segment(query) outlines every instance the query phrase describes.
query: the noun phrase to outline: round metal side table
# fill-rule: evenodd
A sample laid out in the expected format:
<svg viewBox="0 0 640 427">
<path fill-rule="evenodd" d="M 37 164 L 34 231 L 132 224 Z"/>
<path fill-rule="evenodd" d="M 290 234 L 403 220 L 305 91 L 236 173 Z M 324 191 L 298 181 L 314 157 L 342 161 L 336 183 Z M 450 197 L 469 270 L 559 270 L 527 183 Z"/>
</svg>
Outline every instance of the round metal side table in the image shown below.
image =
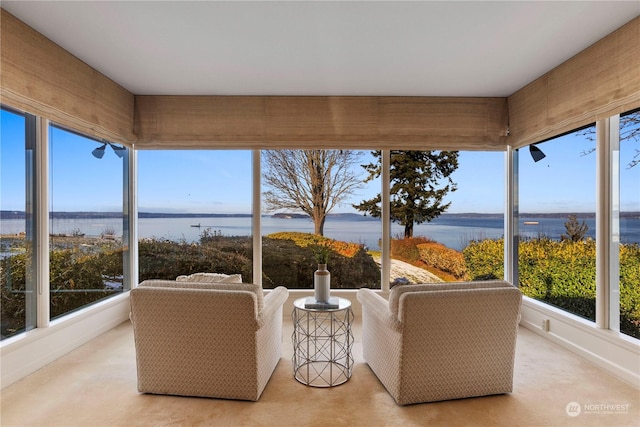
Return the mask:
<svg viewBox="0 0 640 427">
<path fill-rule="evenodd" d="M 294 330 L 292 338 L 294 350 L 292 359 L 295 379 L 305 385 L 317 387 L 332 387 L 345 383 L 351 377 L 354 360 L 352 354 L 352 348 L 354 340 L 351 326 L 354 318 L 350 300 L 338 298 L 338 308 L 306 308 L 307 297 L 295 300 L 292 316 Z"/>
</svg>

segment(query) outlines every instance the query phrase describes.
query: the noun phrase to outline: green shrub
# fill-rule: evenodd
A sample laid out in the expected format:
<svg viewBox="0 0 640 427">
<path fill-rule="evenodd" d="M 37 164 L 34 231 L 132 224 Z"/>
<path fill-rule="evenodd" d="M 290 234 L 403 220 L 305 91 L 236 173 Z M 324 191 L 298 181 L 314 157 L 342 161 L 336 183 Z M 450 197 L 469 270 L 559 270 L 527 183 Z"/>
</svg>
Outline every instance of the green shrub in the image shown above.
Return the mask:
<svg viewBox="0 0 640 427">
<path fill-rule="evenodd" d="M 421 244 L 434 243 L 433 241 L 425 237 L 413 237 L 411 238 L 392 239 L 390 246 L 390 254 L 391 258 L 401 260 L 410 263 L 414 263 L 421 260 L 421 255 L 417 245 Z"/>
<path fill-rule="evenodd" d="M 465 260 L 463 254 L 455 250 L 449 248 L 444 245 L 433 242 L 431 243 L 426 243 L 418 244 L 417 247 L 420 255 L 420 259 L 428 265 L 432 266 L 439 270 L 449 273 L 458 279 L 465 280 L 467 277 Z"/>
<path fill-rule="evenodd" d="M 595 241 L 591 240 L 575 242 L 568 240 L 558 242 L 544 237 L 519 242 L 519 285 L 523 294 L 561 308 L 584 318 L 595 320 L 596 275 L 595 256 Z M 620 246 L 620 314 L 621 332 L 640 339 L 640 249 L 637 244 L 624 245 Z M 484 240 L 473 242 L 463 251 L 469 275 L 472 280 L 503 277 L 503 240 Z"/>
<path fill-rule="evenodd" d="M 269 288 L 281 285 L 290 288 L 309 289 L 313 288 L 313 272 L 317 269 L 316 252 L 316 247 L 320 245 L 329 249 L 328 269 L 331 273 L 331 289 L 355 289 L 363 287 L 380 288 L 380 271 L 373 259 L 360 244 L 343 242 L 307 233 L 287 232 L 270 234 L 263 238 L 263 287 Z"/>
<path fill-rule="evenodd" d="M 230 274 L 242 274 L 243 281 L 251 281 L 252 275 L 252 242 L 251 237 L 228 237 L 216 236 L 206 240 L 201 244 L 195 243 L 177 242 L 169 240 L 146 239 L 139 242 L 139 281 L 150 279 L 159 279 L 174 280 L 177 276 L 191 274 L 199 272 L 214 272 Z"/>
<path fill-rule="evenodd" d="M 314 252 L 318 244 L 329 249 L 329 270 L 332 274 L 331 285 L 332 289 L 370 287 L 380 287 L 380 270 L 361 245 L 343 242 L 307 233 L 282 232 L 262 237 L 262 277 L 263 287 L 267 289 L 282 285 L 288 288 L 313 289 L 313 272 L 318 268 Z M 139 242 L 139 281 L 153 278 L 173 280 L 180 275 L 186 275 L 198 272 L 216 272 L 230 274 L 241 273 L 244 282 L 251 282 L 253 277 L 252 260 L 252 237 L 231 237 L 206 235 L 199 243 L 174 242 L 167 240 L 150 239 Z"/>
<path fill-rule="evenodd" d="M 54 249 L 50 251 L 49 273 L 50 285 L 50 317 L 55 318 L 81 308 L 122 291 L 123 249 L 112 245 L 91 247 L 84 250 L 78 245 L 71 249 Z M 28 250 L 22 253 L 0 259 L 0 269 L 3 273 L 0 277 L 1 303 L 0 318 L 2 336 L 7 337 L 25 329 L 26 296 L 35 290 L 26 288 L 27 276 L 34 270 L 26 264 L 32 259 Z"/>
<path fill-rule="evenodd" d="M 266 236 L 268 239 L 290 240 L 303 249 L 308 247 L 315 248 L 319 246 L 328 248 L 330 252 L 347 257 L 352 258 L 358 254 L 364 247 L 360 244 L 340 241 L 329 238 L 308 233 L 298 232 L 277 232 Z"/>
<path fill-rule="evenodd" d="M 504 252 L 503 239 L 492 240 L 492 239 L 471 241 L 467 247 L 463 251 L 463 256 L 465 260 L 467 275 L 471 280 L 489 280 L 502 279 L 504 276 Z"/>
<path fill-rule="evenodd" d="M 85 253 L 76 249 L 71 250 L 55 250 L 50 252 L 50 315 L 52 319 L 96 302 L 112 295 L 116 292 L 122 292 L 122 287 L 116 289 L 106 286 L 105 281 L 117 282 L 122 284 L 123 258 L 122 249 L 116 250 L 109 250 L 99 253 Z"/>
<path fill-rule="evenodd" d="M 0 309 L 1 314 L 0 321 L 2 338 L 10 336 L 25 329 L 25 321 L 26 303 L 25 299 L 27 290 L 25 285 L 27 272 L 32 270 L 27 266 L 27 262 L 31 259 L 31 255 L 27 249 L 27 252 L 14 255 L 4 258 L 0 260 L 0 270 L 2 273 L 0 276 Z M 29 290 L 31 293 L 35 290 Z"/>
<path fill-rule="evenodd" d="M 620 314 L 621 330 L 630 335 L 640 338 L 640 246 L 637 244 L 623 244 L 620 249 Z"/>
</svg>

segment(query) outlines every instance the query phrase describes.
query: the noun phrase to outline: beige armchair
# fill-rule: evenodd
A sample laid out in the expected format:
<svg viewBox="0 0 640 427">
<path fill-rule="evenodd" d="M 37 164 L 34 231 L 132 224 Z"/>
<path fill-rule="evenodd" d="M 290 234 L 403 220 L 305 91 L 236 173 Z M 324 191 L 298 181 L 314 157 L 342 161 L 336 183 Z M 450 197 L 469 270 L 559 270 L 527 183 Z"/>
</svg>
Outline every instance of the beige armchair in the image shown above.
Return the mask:
<svg viewBox="0 0 640 427">
<path fill-rule="evenodd" d="M 262 287 L 252 284 L 181 282 L 162 280 L 147 280 L 131 291 L 130 295 L 132 324 L 134 334 L 139 392 L 147 393 L 209 397 L 258 401 L 281 356 L 282 348 L 282 307 L 289 293 L 285 287 L 275 288 L 263 297 Z"/>
<path fill-rule="evenodd" d="M 509 283 L 501 281 L 410 285 L 397 286 L 391 289 L 388 301 L 370 289 L 361 289 L 356 296 L 362 305 L 362 341 L 364 358 L 377 377 L 399 405 L 512 392 L 515 350 L 521 302 L 521 292 Z"/>
</svg>

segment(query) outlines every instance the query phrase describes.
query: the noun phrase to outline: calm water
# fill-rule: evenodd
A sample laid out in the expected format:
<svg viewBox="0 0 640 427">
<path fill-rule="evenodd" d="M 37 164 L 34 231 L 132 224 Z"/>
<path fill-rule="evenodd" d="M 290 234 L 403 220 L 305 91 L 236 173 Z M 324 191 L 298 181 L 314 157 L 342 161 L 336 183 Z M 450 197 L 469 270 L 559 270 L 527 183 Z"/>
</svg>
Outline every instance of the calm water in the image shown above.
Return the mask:
<svg viewBox="0 0 640 427">
<path fill-rule="evenodd" d="M 161 238 L 173 240 L 197 241 L 204 230 L 227 236 L 251 236 L 251 218 L 140 218 L 138 234 L 140 238 Z M 503 237 L 503 222 L 501 218 L 469 218 L 444 216 L 436 219 L 429 223 L 415 225 L 414 236 L 424 236 L 457 250 L 461 250 L 472 240 Z M 379 249 L 379 241 L 381 234 L 381 222 L 375 219 L 361 220 L 330 219 L 325 223 L 325 236 L 340 240 L 361 243 L 372 249 Z M 70 234 L 77 230 L 88 236 L 98 236 L 106 231 L 112 231 L 118 236 L 122 234 L 122 222 L 116 219 L 55 219 L 50 222 L 51 233 Z M 542 235 L 557 239 L 565 232 L 564 222 L 567 218 L 523 218 L 519 220 L 521 237 L 536 237 Z M 313 232 L 312 220 L 299 218 L 285 219 L 262 217 L 262 235 L 282 231 Z M 620 219 L 621 243 L 640 243 L 640 219 Z M 4 220 L 1 225 L 0 234 L 10 234 L 24 232 L 24 220 Z M 587 235 L 593 238 L 595 234 L 595 219 L 591 218 L 584 220 L 589 228 Z M 391 232 L 393 237 L 403 236 L 403 227 L 392 223 Z M 538 222 L 534 225 L 526 225 L 525 222 Z"/>
</svg>

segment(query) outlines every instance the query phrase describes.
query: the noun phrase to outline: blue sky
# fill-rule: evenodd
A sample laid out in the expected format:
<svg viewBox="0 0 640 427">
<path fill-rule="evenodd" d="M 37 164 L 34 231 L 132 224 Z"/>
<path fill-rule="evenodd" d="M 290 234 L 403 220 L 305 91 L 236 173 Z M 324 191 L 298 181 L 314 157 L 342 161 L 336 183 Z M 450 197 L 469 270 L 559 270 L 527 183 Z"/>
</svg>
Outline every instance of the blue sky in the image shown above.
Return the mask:
<svg viewBox="0 0 640 427">
<path fill-rule="evenodd" d="M 140 210 L 154 211 L 166 209 L 166 206 L 176 206 L 176 210 L 187 208 L 194 212 L 235 212 L 250 213 L 251 171 L 251 151 L 140 151 L 139 155 L 139 183 Z M 459 168 L 455 173 L 460 190 L 451 194 L 450 199 L 457 208 L 457 212 L 501 212 L 503 203 L 502 190 L 503 175 L 502 168 L 504 153 L 461 153 L 460 164 L 476 164 L 491 165 L 480 180 L 473 171 L 476 167 Z M 374 196 L 379 193 L 380 183 L 379 179 L 366 185 L 350 198 L 350 203 L 355 203 Z M 171 183 L 166 185 L 157 185 L 157 170 L 163 170 L 162 175 Z M 358 212 L 347 203 L 337 208 L 334 212 Z M 361 165 L 370 162 L 373 158 L 369 151 L 363 151 Z M 483 182 L 497 183 L 500 189 L 493 195 L 495 189 L 483 184 Z M 354 170 L 361 175 L 363 179 L 367 176 L 365 170 L 357 165 Z M 192 184 L 188 187 L 179 184 L 184 180 Z M 186 168 L 176 168 L 176 164 L 191 165 Z M 181 200 L 181 203 L 171 204 L 172 200 Z"/>
<path fill-rule="evenodd" d="M 251 213 L 251 151 L 190 151 L 142 151 L 138 152 L 139 168 L 138 182 L 140 211 L 218 213 Z M 595 153 L 583 157 L 580 153 L 595 144 L 570 134 L 559 139 L 538 145 L 548 157 L 535 164 L 526 148 L 520 151 L 520 212 L 595 212 Z M 54 167 L 52 210 L 63 211 L 85 210 L 108 211 L 121 209 L 121 195 L 122 177 L 116 172 L 121 161 L 109 147 L 101 160 L 90 155 L 92 150 L 102 144 L 55 128 L 51 133 L 54 142 L 51 154 Z M 458 185 L 458 191 L 449 194 L 447 200 L 452 202 L 449 212 L 456 213 L 471 212 L 498 213 L 504 210 L 504 152 L 460 152 L 459 167 L 453 174 L 453 179 Z M 24 210 L 24 124 L 16 116 L 2 111 L 2 149 L 0 153 L 0 169 L 2 209 Z M 622 210 L 640 210 L 640 166 L 630 169 L 625 168 L 634 150 L 632 143 L 622 143 L 621 191 Z M 378 194 L 380 185 L 378 181 L 370 183 L 351 198 L 348 204 L 337 208 L 333 212 L 357 212 L 349 205 Z M 369 151 L 364 151 L 361 164 L 368 163 L 372 158 Z M 357 165 L 356 171 L 366 176 L 365 171 Z"/>
</svg>

